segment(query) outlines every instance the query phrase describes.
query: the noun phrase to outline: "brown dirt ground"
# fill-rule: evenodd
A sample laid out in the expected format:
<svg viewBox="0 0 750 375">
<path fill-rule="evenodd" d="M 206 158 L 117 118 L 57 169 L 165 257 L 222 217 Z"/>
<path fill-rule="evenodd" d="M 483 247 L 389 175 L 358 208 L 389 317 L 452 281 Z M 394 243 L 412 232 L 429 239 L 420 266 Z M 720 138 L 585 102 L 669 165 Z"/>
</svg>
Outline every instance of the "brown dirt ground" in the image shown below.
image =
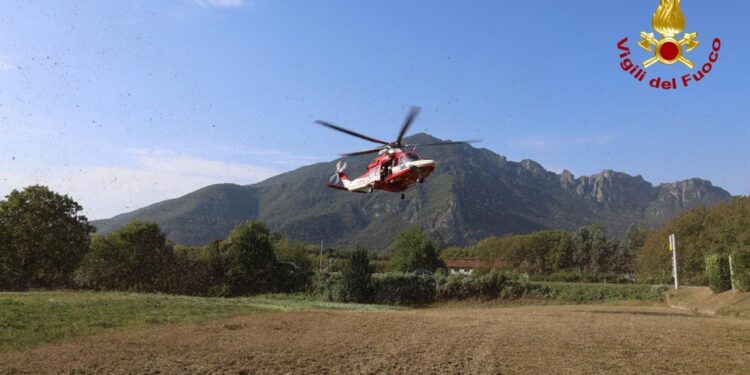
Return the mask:
<svg viewBox="0 0 750 375">
<path fill-rule="evenodd" d="M 0 373 L 108 373 L 121 374 L 144 373 L 431 373 L 650 373 L 711 374 L 750 373 L 750 324 L 748 320 L 724 317 L 707 317 L 661 307 L 610 306 L 574 306 L 442 306 L 425 309 L 384 312 L 342 312 L 324 311 L 257 314 L 220 321 L 111 333 L 0 355 Z"/>
</svg>

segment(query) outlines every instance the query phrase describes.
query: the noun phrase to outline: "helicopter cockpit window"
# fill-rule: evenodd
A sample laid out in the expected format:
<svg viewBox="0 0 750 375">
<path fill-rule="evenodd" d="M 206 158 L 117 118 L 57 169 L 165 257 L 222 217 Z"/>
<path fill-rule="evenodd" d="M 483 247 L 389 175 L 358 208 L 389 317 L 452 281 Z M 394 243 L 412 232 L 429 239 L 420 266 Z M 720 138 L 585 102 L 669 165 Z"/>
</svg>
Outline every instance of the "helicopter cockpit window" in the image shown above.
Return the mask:
<svg viewBox="0 0 750 375">
<path fill-rule="evenodd" d="M 403 154 L 401 158 L 401 162 L 402 164 L 408 162 L 420 160 L 420 156 L 415 153 L 406 153 L 408 154 Z"/>
</svg>

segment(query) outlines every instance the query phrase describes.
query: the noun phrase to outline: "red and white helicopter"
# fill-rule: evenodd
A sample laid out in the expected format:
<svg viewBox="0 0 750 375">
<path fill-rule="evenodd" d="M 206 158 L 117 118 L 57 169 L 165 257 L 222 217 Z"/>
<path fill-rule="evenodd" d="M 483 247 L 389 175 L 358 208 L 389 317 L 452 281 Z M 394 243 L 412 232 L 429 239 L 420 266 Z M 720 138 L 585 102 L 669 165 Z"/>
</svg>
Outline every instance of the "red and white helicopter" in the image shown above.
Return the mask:
<svg viewBox="0 0 750 375">
<path fill-rule="evenodd" d="M 402 144 L 403 138 L 419 112 L 419 108 L 412 107 L 401 128 L 396 141 L 388 142 L 368 136 L 319 120 L 315 122 L 326 127 L 381 145 L 374 148 L 356 152 L 341 154 L 341 156 L 353 156 L 377 153 L 377 157 L 370 162 L 365 173 L 352 181 L 344 172 L 347 163 L 337 162 L 336 171 L 331 177 L 327 186 L 330 188 L 359 193 L 371 193 L 375 190 L 400 193 L 403 200 L 405 196 L 404 191 L 418 183 L 423 183 L 430 174 L 435 171 L 437 164 L 434 160 L 422 159 L 415 149 L 418 147 L 473 143 L 479 140 L 457 141 L 449 141 L 424 144 Z M 407 148 L 411 150 L 403 151 Z"/>
</svg>

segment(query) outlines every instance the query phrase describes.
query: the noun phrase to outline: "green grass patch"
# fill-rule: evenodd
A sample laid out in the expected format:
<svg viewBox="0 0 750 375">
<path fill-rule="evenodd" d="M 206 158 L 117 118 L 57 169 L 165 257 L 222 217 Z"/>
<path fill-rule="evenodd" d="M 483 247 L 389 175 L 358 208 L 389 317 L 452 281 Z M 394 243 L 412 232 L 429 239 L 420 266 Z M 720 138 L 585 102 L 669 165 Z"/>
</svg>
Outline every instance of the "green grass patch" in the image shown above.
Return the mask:
<svg viewBox="0 0 750 375">
<path fill-rule="evenodd" d="M 662 301 L 665 287 L 645 285 L 641 284 L 619 284 L 585 283 L 543 282 L 529 282 L 533 286 L 530 297 L 534 297 L 564 301 L 575 302 L 620 301 L 632 300 L 643 301 Z"/>
<path fill-rule="evenodd" d="M 112 330 L 210 320 L 252 313 L 282 311 L 326 310 L 375 311 L 393 309 L 385 306 L 327 302 L 313 297 L 302 295 L 269 295 L 235 298 L 212 298 L 117 292 L 34 291 L 18 293 L 0 293 L 0 352 L 12 351 L 71 338 L 94 334 Z"/>
</svg>

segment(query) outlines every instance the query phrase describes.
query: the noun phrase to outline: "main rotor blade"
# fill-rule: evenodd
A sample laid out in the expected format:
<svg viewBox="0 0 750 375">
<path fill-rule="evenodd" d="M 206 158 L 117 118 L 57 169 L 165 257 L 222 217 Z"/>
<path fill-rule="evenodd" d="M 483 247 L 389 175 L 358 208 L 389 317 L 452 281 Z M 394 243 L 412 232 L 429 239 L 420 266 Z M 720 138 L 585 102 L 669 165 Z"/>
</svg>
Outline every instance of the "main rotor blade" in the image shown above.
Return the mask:
<svg viewBox="0 0 750 375">
<path fill-rule="evenodd" d="M 431 143 L 423 144 L 413 144 L 405 145 L 402 147 L 416 147 L 437 146 L 445 145 L 464 144 L 468 144 L 477 143 L 483 141 L 480 139 L 473 139 L 475 140 L 453 141 L 448 141 Z"/>
<path fill-rule="evenodd" d="M 419 107 L 411 107 L 410 111 L 407 116 L 398 135 L 396 142 L 397 147 L 402 147 L 402 140 L 404 136 L 421 110 Z"/>
<path fill-rule="evenodd" d="M 377 153 L 385 147 L 377 147 L 371 149 L 354 152 L 340 154 L 340 156 L 353 156 L 364 155 L 373 153 Z"/>
<path fill-rule="evenodd" d="M 384 145 L 388 145 L 390 143 L 378 139 L 361 134 L 335 125 L 321 120 L 317 120 L 316 123 L 338 131 L 360 138 L 366 140 L 376 143 L 379 143 Z"/>
</svg>

